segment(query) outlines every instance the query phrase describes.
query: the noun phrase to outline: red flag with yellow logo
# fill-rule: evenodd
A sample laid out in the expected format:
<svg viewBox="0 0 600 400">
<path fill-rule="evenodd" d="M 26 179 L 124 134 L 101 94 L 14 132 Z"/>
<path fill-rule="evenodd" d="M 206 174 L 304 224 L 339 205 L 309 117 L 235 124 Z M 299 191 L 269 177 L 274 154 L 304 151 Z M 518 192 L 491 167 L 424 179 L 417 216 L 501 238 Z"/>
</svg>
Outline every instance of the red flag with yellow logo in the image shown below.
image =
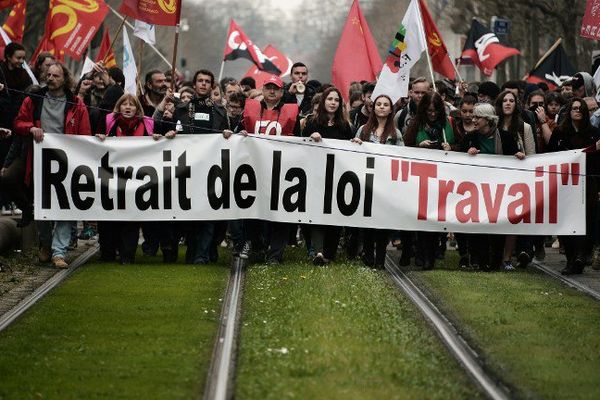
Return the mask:
<svg viewBox="0 0 600 400">
<path fill-rule="evenodd" d="M 438 73 L 454 81 L 456 77 L 454 68 L 446 47 L 443 41 L 438 29 L 433 20 L 424 0 L 419 0 L 419 4 L 423 22 L 423 27 L 425 32 L 429 54 L 431 59 L 433 70 Z"/>
<path fill-rule="evenodd" d="M 64 53 L 77 60 L 81 58 L 106 15 L 108 11 L 108 8 L 103 0 L 50 0 L 50 4 L 46 30 L 49 34 L 48 40 L 54 44 L 53 48 L 64 50 Z"/>
<path fill-rule="evenodd" d="M 114 53 L 112 49 L 110 48 L 111 44 L 109 34 L 107 29 L 104 29 L 102 40 L 98 54 L 95 61 L 98 62 L 104 61 L 104 65 L 107 69 L 113 67 L 117 65 Z"/>
<path fill-rule="evenodd" d="M 23 39 L 24 29 L 25 24 L 26 0 L 19 0 L 17 4 L 14 6 L 2 27 L 9 37 L 13 42 L 21 43 Z"/>
<path fill-rule="evenodd" d="M 17 0 L 0 0 L 0 10 L 13 6 L 19 1 Z"/>
<path fill-rule="evenodd" d="M 43 52 L 47 52 L 53 55 L 59 62 L 64 62 L 64 50 L 56 51 L 53 43 L 49 40 L 47 35 L 44 35 L 41 39 L 35 51 L 32 56 L 31 60 L 29 64 L 31 65 L 35 65 L 36 60 L 39 55 Z"/>
<path fill-rule="evenodd" d="M 49 12 L 46 18 L 44 35 L 42 37 L 37 47 L 32 56 L 30 63 L 31 66 L 34 66 L 39 55 L 44 52 L 47 52 L 53 55 L 59 62 L 64 62 L 64 49 L 55 50 L 54 42 L 49 39 L 50 35 L 49 31 L 51 16 Z"/>
<path fill-rule="evenodd" d="M 121 13 L 129 17 L 146 22 L 150 24 L 159 25 L 174 26 L 178 24 L 179 22 L 181 10 L 181 0 L 123 0 L 122 4 L 119 10 Z"/>
</svg>

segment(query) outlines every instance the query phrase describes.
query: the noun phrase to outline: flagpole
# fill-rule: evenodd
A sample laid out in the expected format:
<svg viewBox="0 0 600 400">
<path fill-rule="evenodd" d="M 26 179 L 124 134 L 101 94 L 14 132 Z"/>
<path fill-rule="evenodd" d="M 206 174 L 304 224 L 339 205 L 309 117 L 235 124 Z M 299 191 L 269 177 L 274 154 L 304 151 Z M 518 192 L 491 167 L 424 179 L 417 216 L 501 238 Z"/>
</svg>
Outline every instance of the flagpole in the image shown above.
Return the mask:
<svg viewBox="0 0 600 400">
<path fill-rule="evenodd" d="M 220 68 L 219 77 L 217 82 L 220 82 L 221 81 L 224 69 L 225 60 L 223 60 Z"/>
<path fill-rule="evenodd" d="M 459 72 L 457 65 L 453 62 L 452 63 L 453 66 L 459 82 L 462 82 L 463 80 Z M 459 59 L 460 61 L 460 58 Z"/>
<path fill-rule="evenodd" d="M 121 32 L 126 21 L 127 16 L 122 16 L 122 20 L 114 36 L 113 35 L 113 40 L 111 41 L 110 46 L 103 60 L 104 64 L 112 51 L 115 43 L 118 37 Z"/>
<path fill-rule="evenodd" d="M 143 92 L 143 88 L 140 77 L 142 73 L 143 67 L 142 68 L 143 62 L 143 57 L 144 45 L 145 41 L 141 39 L 138 38 L 139 42 L 140 42 L 139 51 L 139 59 L 137 77 L 138 90 L 139 90 L 141 95 Z"/>
<path fill-rule="evenodd" d="M 412 0 L 417 2 L 417 7 L 419 19 L 419 26 L 421 37 L 425 45 L 425 50 L 431 77 L 431 80 L 434 91 L 437 91 L 433 71 L 431 59 L 429 54 L 426 36 L 424 30 L 422 15 L 420 7 L 420 0 Z"/>
<path fill-rule="evenodd" d="M 539 67 L 539 66 L 562 42 L 562 38 L 560 36 L 557 40 L 551 47 L 540 59 L 534 67 L 533 69 L 532 67 L 532 71 Z"/>
<path fill-rule="evenodd" d="M 170 67 L 171 67 L 171 63 L 158 49 L 155 45 L 149 44 L 150 48 Z M 119 18 L 123 18 L 123 16 L 112 7 L 108 4 L 107 3 L 108 8 Z M 133 30 L 135 29 L 133 25 L 127 21 L 125 23 L 129 28 Z"/>
</svg>

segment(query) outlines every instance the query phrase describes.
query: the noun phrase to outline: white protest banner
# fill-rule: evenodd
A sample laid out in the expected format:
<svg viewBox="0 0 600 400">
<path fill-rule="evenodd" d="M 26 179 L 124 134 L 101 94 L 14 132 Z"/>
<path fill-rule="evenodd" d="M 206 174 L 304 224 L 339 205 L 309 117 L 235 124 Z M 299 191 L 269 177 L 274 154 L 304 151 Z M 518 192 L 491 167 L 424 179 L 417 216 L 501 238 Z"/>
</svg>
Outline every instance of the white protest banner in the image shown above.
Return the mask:
<svg viewBox="0 0 600 400">
<path fill-rule="evenodd" d="M 585 176 L 585 154 L 580 151 L 535 155 L 522 160 L 507 156 L 481 155 L 472 156 L 462 153 L 330 140 L 314 143 L 305 138 L 253 135 L 246 137 L 235 135 L 228 140 L 219 135 L 180 135 L 172 140 L 143 137 L 107 138 L 103 143 L 94 137 L 46 134 L 43 142 L 35 145 L 35 219 L 60 220 L 218 220 L 253 218 L 283 222 L 365 227 L 397 230 L 549 235 L 585 234 Z"/>
</svg>

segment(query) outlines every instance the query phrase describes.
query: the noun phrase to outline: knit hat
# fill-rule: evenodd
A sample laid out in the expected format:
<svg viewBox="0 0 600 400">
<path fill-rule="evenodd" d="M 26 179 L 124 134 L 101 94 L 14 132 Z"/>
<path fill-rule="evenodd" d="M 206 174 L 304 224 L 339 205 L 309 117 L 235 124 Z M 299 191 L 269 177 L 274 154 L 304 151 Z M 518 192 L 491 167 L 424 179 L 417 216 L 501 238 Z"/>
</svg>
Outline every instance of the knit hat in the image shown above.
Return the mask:
<svg viewBox="0 0 600 400">
<path fill-rule="evenodd" d="M 488 96 L 493 100 L 495 100 L 498 95 L 499 95 L 501 91 L 499 86 L 495 83 L 490 81 L 485 81 L 480 84 L 478 90 L 478 94 L 480 94 Z"/>
<path fill-rule="evenodd" d="M 496 116 L 495 107 L 488 103 L 478 103 L 474 105 L 473 115 L 475 116 L 485 118 L 485 119 L 494 123 L 494 125 L 498 123 L 498 119 L 500 119 Z"/>
</svg>

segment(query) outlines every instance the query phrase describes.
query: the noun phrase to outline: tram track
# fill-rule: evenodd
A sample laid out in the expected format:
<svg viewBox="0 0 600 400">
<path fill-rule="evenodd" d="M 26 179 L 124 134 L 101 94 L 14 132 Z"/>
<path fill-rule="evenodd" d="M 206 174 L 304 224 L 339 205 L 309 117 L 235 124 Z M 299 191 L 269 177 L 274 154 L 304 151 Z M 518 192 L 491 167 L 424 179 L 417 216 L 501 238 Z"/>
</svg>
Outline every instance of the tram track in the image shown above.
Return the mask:
<svg viewBox="0 0 600 400">
<path fill-rule="evenodd" d="M 545 264 L 539 261 L 535 260 L 531 264 L 536 268 L 546 274 L 558 280 L 564 284 L 593 298 L 598 301 L 600 301 L 600 292 L 597 291 L 587 286 L 568 276 L 563 275 L 559 272 L 551 268 Z"/>
<path fill-rule="evenodd" d="M 71 275 L 76 270 L 87 262 L 92 257 L 99 251 L 99 245 L 95 244 L 71 262 L 69 268 L 60 271 L 55 274 L 40 286 L 32 293 L 19 302 L 18 304 L 0 317 L 0 331 L 4 330 L 7 327 L 31 307 Z"/>
<path fill-rule="evenodd" d="M 213 351 L 203 398 L 207 400 L 222 400 L 234 398 L 235 366 L 236 362 L 239 326 L 241 311 L 241 302 L 245 275 L 246 261 L 234 256 L 231 265 L 231 270 L 223 302 L 218 330 Z"/>
<path fill-rule="evenodd" d="M 471 378 L 482 390 L 487 397 L 494 400 L 503 400 L 511 398 L 509 390 L 487 373 L 481 362 L 478 354 L 463 338 L 452 324 L 419 287 L 405 274 L 388 254 L 386 256 L 385 267 L 394 282 L 406 297 L 410 299 L 433 328 L 449 351 L 463 367 Z"/>
</svg>

